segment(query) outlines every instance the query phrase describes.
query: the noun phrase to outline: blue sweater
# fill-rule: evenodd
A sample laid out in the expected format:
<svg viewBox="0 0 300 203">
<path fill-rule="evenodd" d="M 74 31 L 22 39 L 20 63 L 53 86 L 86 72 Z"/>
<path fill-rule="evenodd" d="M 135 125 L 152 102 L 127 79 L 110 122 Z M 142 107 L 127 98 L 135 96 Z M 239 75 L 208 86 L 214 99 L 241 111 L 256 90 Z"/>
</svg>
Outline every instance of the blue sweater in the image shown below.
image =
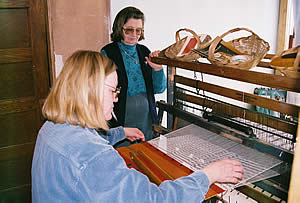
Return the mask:
<svg viewBox="0 0 300 203">
<path fill-rule="evenodd" d="M 111 145 L 125 138 L 124 129 L 120 127 L 109 130 L 107 136 L 99 135 L 95 130 L 67 124 L 54 124 L 53 122 L 47 121 L 40 130 L 35 147 L 34 156 L 32 166 L 32 202 L 54 202 L 56 203 L 77 202 L 126 203 L 142 202 L 157 203 L 196 202 L 202 202 L 209 188 L 209 181 L 206 175 L 202 171 L 198 171 L 188 176 L 177 179 L 174 181 L 164 181 L 159 187 L 149 181 L 147 177 L 134 169 L 129 169 L 124 161 L 117 151 Z"/>
</svg>

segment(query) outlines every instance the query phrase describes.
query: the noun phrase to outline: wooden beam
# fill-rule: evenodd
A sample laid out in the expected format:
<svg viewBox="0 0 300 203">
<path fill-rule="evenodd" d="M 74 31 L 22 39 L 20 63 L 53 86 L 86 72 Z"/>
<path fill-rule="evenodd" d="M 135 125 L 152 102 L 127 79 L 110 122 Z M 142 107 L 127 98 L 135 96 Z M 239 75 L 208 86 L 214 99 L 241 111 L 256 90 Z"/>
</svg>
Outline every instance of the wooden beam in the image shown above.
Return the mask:
<svg viewBox="0 0 300 203">
<path fill-rule="evenodd" d="M 283 102 L 270 99 L 256 95 L 236 90 L 204 82 L 199 81 L 184 77 L 175 75 L 175 83 L 179 83 L 185 85 L 203 90 L 219 95 L 239 101 L 257 106 L 258 106 L 289 115 L 294 116 L 298 116 L 298 112 L 300 108 L 299 106 Z"/>
<path fill-rule="evenodd" d="M 288 4 L 288 0 L 280 0 L 280 6 L 279 19 L 278 30 L 277 47 L 277 54 L 288 48 L 287 45 L 287 38 L 286 34 L 287 30 L 287 14 Z"/>
<path fill-rule="evenodd" d="M 176 74 L 176 67 L 168 66 L 167 69 L 167 103 L 172 105 L 174 102 L 174 77 Z M 172 127 L 170 126 L 173 126 L 173 116 L 170 114 L 168 114 L 167 119 L 167 126 L 170 130 Z"/>
<path fill-rule="evenodd" d="M 199 97 L 186 94 L 178 94 L 175 99 L 178 99 L 192 103 L 198 105 L 205 107 L 210 108 L 215 112 L 221 113 L 229 116 L 236 117 L 240 117 L 253 122 L 257 123 L 283 131 L 292 134 L 296 134 L 297 129 L 297 125 L 292 125 L 292 124 L 279 119 L 274 118 L 270 116 L 266 115 L 256 112 L 247 110 L 233 106 L 223 103 L 213 101 L 205 98 L 205 99 Z"/>
<path fill-rule="evenodd" d="M 198 62 L 187 62 L 170 59 L 163 57 L 152 57 L 151 61 L 158 64 L 168 65 L 168 69 L 176 67 L 180 67 L 182 69 L 199 72 L 206 73 L 212 75 L 244 82 L 276 88 L 283 90 L 286 90 L 300 93 L 300 78 L 295 78 L 283 77 L 283 76 L 246 70 L 222 66 L 216 66 L 216 65 Z M 168 89 L 169 87 L 169 78 L 168 79 Z M 173 78 L 173 76 L 176 72 L 174 74 L 170 74 Z M 167 76 L 169 77 L 169 72 Z M 168 94 L 169 97 L 169 91 Z"/>
<path fill-rule="evenodd" d="M 268 196 L 261 192 L 259 192 L 252 188 L 246 185 L 238 188 L 236 189 L 241 192 L 247 196 L 259 202 L 268 203 L 277 203 L 280 202 L 276 200 L 271 197 Z"/>
<path fill-rule="evenodd" d="M 48 57 L 49 65 L 50 83 L 51 85 L 49 86 L 54 86 L 57 76 L 56 77 L 55 64 L 54 46 L 53 25 L 53 16 L 52 16 L 54 12 L 53 10 L 55 9 L 55 1 L 51 1 L 47 0 L 46 7 L 47 7 L 46 24 L 46 29 L 48 49 Z"/>
<path fill-rule="evenodd" d="M 299 187 L 300 189 L 300 184 L 299 180 L 300 174 L 300 135 L 300 121 L 298 121 L 298 127 L 296 141 L 296 146 L 297 146 L 294 154 L 294 158 L 292 168 L 291 178 L 289 190 L 288 199 L 288 203 L 294 203 L 299 202 L 300 198 Z M 300 110 L 299 113 L 298 118 L 300 118 Z"/>
</svg>

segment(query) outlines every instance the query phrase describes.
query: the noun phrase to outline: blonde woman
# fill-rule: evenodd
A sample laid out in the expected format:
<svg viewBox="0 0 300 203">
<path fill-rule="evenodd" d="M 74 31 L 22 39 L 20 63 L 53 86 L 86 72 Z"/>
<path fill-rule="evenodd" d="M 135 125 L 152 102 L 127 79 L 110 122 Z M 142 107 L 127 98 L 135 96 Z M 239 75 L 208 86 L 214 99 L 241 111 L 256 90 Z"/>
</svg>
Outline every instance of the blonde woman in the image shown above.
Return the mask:
<svg viewBox="0 0 300 203">
<path fill-rule="evenodd" d="M 194 173 L 189 176 L 180 178 L 174 181 L 165 181 L 159 187 L 149 182 L 148 178 L 136 170 L 127 168 L 125 162 L 112 145 L 117 142 L 126 138 L 133 141 L 139 139 L 144 140 L 144 135 L 137 128 L 125 128 L 121 127 L 109 129 L 106 121 L 111 119 L 114 102 L 118 101 L 117 94 L 121 91 L 117 86 L 117 78 L 116 67 L 110 60 L 100 53 L 91 51 L 77 51 L 67 60 L 60 75 L 45 102 L 43 109 L 43 115 L 47 120 L 40 130 L 36 143 L 32 165 L 32 202 L 152 202 L 202 202 L 210 184 L 217 182 L 237 182 L 243 177 L 243 170 L 239 162 L 231 160 L 224 160 L 213 163 L 202 170 Z M 96 130 L 101 130 L 102 134 L 98 134 Z"/>
</svg>

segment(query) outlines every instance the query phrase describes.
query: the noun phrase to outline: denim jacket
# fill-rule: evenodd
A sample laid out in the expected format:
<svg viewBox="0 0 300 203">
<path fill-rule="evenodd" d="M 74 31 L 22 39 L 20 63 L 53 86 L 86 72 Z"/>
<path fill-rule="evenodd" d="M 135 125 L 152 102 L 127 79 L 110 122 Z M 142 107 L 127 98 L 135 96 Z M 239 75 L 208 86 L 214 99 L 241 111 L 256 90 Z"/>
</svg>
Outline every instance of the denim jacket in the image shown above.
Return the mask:
<svg viewBox="0 0 300 203">
<path fill-rule="evenodd" d="M 170 202 L 202 202 L 209 187 L 209 181 L 207 176 L 201 171 L 197 171 L 188 176 L 177 179 L 174 181 L 165 181 L 158 186 L 150 182 L 146 176 L 134 169 L 129 169 L 122 158 L 112 145 L 125 138 L 125 133 L 122 127 L 110 129 L 106 135 L 99 135 L 96 130 L 68 124 L 54 124 L 53 122 L 47 121 L 40 130 L 38 136 L 35 148 L 32 166 L 32 202 L 62 202 L 66 203 L 77 202 L 94 202 L 109 203 L 116 202 L 120 203 L 143 202 L 155 203 Z"/>
</svg>

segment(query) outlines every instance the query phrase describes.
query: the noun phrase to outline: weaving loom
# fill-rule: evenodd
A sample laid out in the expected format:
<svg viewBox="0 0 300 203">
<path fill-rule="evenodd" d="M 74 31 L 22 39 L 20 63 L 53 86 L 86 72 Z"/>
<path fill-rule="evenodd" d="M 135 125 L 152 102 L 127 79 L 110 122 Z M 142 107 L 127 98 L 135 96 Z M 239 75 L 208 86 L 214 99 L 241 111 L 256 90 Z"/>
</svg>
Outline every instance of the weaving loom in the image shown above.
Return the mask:
<svg viewBox="0 0 300 203">
<path fill-rule="evenodd" d="M 149 141 L 149 143 L 164 152 L 172 158 L 183 164 L 194 171 L 199 170 L 213 162 L 224 158 L 235 159 L 240 161 L 244 167 L 245 172 L 243 181 L 235 185 L 227 185 L 223 184 L 221 188 L 228 190 L 255 182 L 281 174 L 271 169 L 273 169 L 283 163 L 281 161 L 258 151 L 240 144 L 229 139 L 218 135 L 198 126 L 192 124 L 185 127 L 167 134 L 158 138 Z"/>
<path fill-rule="evenodd" d="M 204 81 L 201 74 L 211 75 L 219 77 L 273 88 L 277 88 L 288 91 L 300 92 L 300 80 L 270 74 L 213 65 L 205 63 L 193 62 L 185 62 L 168 59 L 164 57 L 156 57 L 151 59 L 154 63 L 167 65 L 168 77 L 167 102 L 157 102 L 160 124 L 152 126 L 158 137 L 146 143 L 135 145 L 130 149 L 121 149 L 121 154 L 131 166 L 141 169 L 138 165 L 145 169 L 145 165 L 156 165 L 155 170 L 140 170 L 150 177 L 159 176 L 158 184 L 163 180 L 177 178 L 188 174 L 205 166 L 209 163 L 222 158 L 232 158 L 240 160 L 245 170 L 245 177 L 241 182 L 235 185 L 212 185 L 206 198 L 210 203 L 219 200 L 225 202 L 253 202 L 283 202 L 287 201 L 291 171 L 295 148 L 298 120 L 299 106 L 290 104 L 280 101 L 276 101 L 239 90 L 233 89 Z M 270 109 L 280 113 L 280 117 L 275 117 L 258 112 L 246 106 L 248 105 L 257 106 Z M 162 127 L 162 119 L 165 111 L 168 115 L 168 128 Z M 191 77 L 186 77 L 176 73 L 184 71 L 189 72 Z M 259 66 L 269 68 L 269 62 L 261 62 Z M 164 165 L 164 161 L 175 166 L 172 170 Z M 133 158 L 127 154 L 134 152 L 138 152 Z M 244 200 L 236 200 L 236 196 L 244 196 Z M 237 102 L 231 102 L 222 98 L 228 98 Z M 241 103 L 246 105 L 238 105 L 234 103 Z M 294 119 L 285 119 L 290 116 Z M 141 152 L 145 152 L 144 156 Z M 223 196 L 224 192 L 228 192 Z"/>
</svg>

